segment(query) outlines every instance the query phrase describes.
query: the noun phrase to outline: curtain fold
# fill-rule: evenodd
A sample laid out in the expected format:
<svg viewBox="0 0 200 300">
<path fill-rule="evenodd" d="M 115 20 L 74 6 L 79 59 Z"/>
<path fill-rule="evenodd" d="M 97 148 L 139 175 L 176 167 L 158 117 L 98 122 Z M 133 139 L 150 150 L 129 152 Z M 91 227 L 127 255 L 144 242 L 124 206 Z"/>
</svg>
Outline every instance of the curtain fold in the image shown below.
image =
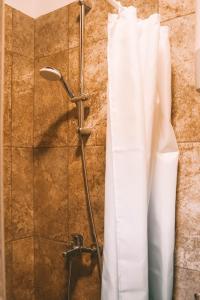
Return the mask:
<svg viewBox="0 0 200 300">
<path fill-rule="evenodd" d="M 160 26 L 159 14 L 155 14 L 144 20 L 138 19 L 136 9 L 132 6 L 123 9 L 117 14 L 110 14 L 108 22 L 108 117 L 107 136 L 106 169 L 105 224 L 104 259 L 102 286 L 102 300 L 166 300 L 172 300 L 175 202 L 178 151 L 176 141 L 170 120 L 171 108 L 171 83 L 170 54 L 168 32 L 168 28 Z"/>
</svg>

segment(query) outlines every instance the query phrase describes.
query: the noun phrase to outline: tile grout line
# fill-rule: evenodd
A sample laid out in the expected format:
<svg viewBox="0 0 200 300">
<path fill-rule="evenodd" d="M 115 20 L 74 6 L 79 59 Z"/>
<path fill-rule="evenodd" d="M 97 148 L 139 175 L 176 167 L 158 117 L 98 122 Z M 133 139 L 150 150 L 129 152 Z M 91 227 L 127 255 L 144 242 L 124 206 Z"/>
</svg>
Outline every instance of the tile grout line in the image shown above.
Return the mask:
<svg viewBox="0 0 200 300">
<path fill-rule="evenodd" d="M 196 272 L 200 274 L 200 270 L 197 270 L 189 268 L 179 266 L 175 264 L 175 267 L 180 269 L 184 269 L 184 270 Z"/>
<path fill-rule="evenodd" d="M 195 12 L 194 11 L 181 15 L 175 16 L 165 20 L 161 21 L 161 25 L 162 24 L 166 22 L 171 21 L 178 18 L 186 17 L 191 15 L 195 15 Z"/>
</svg>

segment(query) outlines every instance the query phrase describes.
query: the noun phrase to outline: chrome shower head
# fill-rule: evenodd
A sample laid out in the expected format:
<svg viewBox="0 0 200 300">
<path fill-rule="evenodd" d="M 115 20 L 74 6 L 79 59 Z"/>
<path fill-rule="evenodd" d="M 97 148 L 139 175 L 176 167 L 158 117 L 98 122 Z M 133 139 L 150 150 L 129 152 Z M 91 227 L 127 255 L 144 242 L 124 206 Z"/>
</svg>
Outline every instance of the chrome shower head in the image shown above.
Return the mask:
<svg viewBox="0 0 200 300">
<path fill-rule="evenodd" d="M 47 66 L 41 69 L 40 70 L 40 75 L 47 80 L 52 81 L 61 81 L 62 84 L 70 98 L 74 98 L 74 95 L 72 91 L 67 83 L 64 79 L 60 71 L 55 68 Z"/>
<path fill-rule="evenodd" d="M 48 80 L 53 81 L 61 80 L 62 76 L 59 70 L 56 69 L 51 67 L 45 67 L 41 69 L 40 70 L 40 75 L 44 78 Z"/>
</svg>

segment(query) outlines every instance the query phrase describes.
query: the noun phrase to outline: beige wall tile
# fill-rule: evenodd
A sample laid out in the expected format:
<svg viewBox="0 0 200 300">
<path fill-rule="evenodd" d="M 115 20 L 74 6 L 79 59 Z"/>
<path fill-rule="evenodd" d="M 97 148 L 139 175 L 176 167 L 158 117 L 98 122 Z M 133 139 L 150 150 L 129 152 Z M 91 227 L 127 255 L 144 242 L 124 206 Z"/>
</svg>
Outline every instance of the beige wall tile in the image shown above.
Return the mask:
<svg viewBox="0 0 200 300">
<path fill-rule="evenodd" d="M 3 177 L 4 183 L 3 181 L 4 195 L 4 224 L 5 236 L 5 240 L 6 242 L 11 240 L 12 238 L 12 220 L 11 207 L 12 209 L 11 202 L 11 148 L 5 148 L 4 146 L 3 152 L 4 162 Z"/>
<path fill-rule="evenodd" d="M 129 2 L 133 2 L 131 4 L 137 8 L 138 16 L 141 18 L 146 18 L 150 16 L 150 15 L 155 13 L 158 12 L 158 4 L 159 0 L 126 0 L 122 0 L 122 3 L 126 5 L 130 5 Z"/>
<path fill-rule="evenodd" d="M 34 196 L 35 194 L 34 203 L 35 212 L 34 210 L 35 228 L 36 234 L 42 237 L 45 237 L 61 241 L 66 241 L 68 238 L 68 230 L 67 226 L 68 218 L 68 176 L 67 172 L 68 152 L 66 147 L 60 148 L 41 148 L 35 149 L 34 154 Z"/>
<path fill-rule="evenodd" d="M 68 49 L 68 7 L 66 6 L 46 15 L 39 17 L 35 22 L 35 57 L 41 57 L 57 53 L 64 50 Z"/>
<path fill-rule="evenodd" d="M 34 58 L 34 19 L 26 15 L 21 12 L 14 9 L 13 10 L 13 52 L 27 57 Z"/>
<path fill-rule="evenodd" d="M 176 266 L 200 272 L 200 235 L 199 233 L 195 235 L 196 234 L 192 232 L 188 235 L 183 233 L 183 234 L 179 233 L 177 234 L 176 245 Z"/>
<path fill-rule="evenodd" d="M 177 1 L 169 0 L 158 0 L 159 2 L 159 8 L 162 20 L 165 20 L 177 17 L 177 16 L 181 16 L 189 14 L 194 12 L 195 10 L 195 0 L 175 0 Z"/>
<path fill-rule="evenodd" d="M 194 294 L 198 292 L 199 292 L 200 272 L 198 272 L 181 268 L 176 268 L 175 271 L 175 275 L 174 294 L 174 300 L 193 300 L 194 298 Z"/>
<path fill-rule="evenodd" d="M 4 61 L 4 97 L 3 116 L 3 138 L 4 146 L 11 146 L 11 137 L 12 139 L 11 124 L 12 113 L 11 108 L 11 94 L 12 88 L 11 90 L 12 72 L 12 55 L 10 52 L 6 51 L 5 50 Z"/>
<path fill-rule="evenodd" d="M 6 298 L 7 300 L 11 300 L 13 299 L 12 290 L 12 262 L 13 264 L 12 255 L 12 241 L 10 241 L 5 243 L 5 263 L 6 281 Z"/>
<path fill-rule="evenodd" d="M 12 152 L 12 226 L 14 240 L 15 239 L 31 236 L 33 233 L 33 154 L 31 148 L 14 148 Z"/>
<path fill-rule="evenodd" d="M 54 55 L 36 60 L 35 65 L 35 89 L 34 112 L 34 146 L 67 146 L 68 122 L 68 97 L 62 86 L 60 82 L 55 82 L 46 80 L 40 76 L 39 72 L 40 68 L 47 66 L 51 66 L 59 69 L 67 81 L 68 67 L 68 51 L 64 51 Z"/>
<path fill-rule="evenodd" d="M 83 235 L 87 243 L 91 244 L 90 226 L 89 228 L 87 206 L 84 190 L 84 184 L 82 174 L 82 169 L 80 153 L 80 149 L 72 146 L 69 150 L 69 164 L 68 169 L 69 183 L 68 187 L 69 195 L 69 234 L 79 232 Z M 104 147 L 86 147 L 86 158 L 87 164 L 89 185 L 92 203 L 94 207 L 94 214 L 95 220 L 97 224 L 97 231 L 101 234 L 100 239 L 102 241 L 102 235 L 103 221 L 102 217 L 104 197 L 104 164 L 105 158 Z"/>
<path fill-rule="evenodd" d="M 200 134 L 199 130 L 200 124 L 200 117 L 199 119 L 200 111 L 200 93 L 196 92 L 195 85 L 195 77 L 194 62 L 190 60 L 185 62 L 183 61 L 181 65 L 173 67 L 172 88 L 173 93 L 172 114 L 172 119 L 176 135 L 178 141 L 182 142 L 187 141 L 200 141 Z"/>
<path fill-rule="evenodd" d="M 200 188 L 199 184 L 200 176 L 200 172 L 199 168 L 200 162 L 200 144 L 198 143 L 188 144 L 184 143 L 179 145 L 180 153 L 180 159 L 179 172 L 177 194 L 176 239 L 177 239 L 176 246 L 176 266 L 182 267 L 200 271 L 200 228 L 199 219 L 200 213 L 199 200 Z"/>
<path fill-rule="evenodd" d="M 12 145 L 17 146 L 33 146 L 33 110 L 34 88 L 34 61 L 31 59 L 17 54 L 13 56 L 12 81 Z"/>
<path fill-rule="evenodd" d="M 107 84 L 107 76 L 108 78 L 107 71 L 107 41 L 105 40 L 101 40 L 96 43 L 86 47 L 85 52 L 85 88 L 88 93 L 91 93 L 95 91 L 102 90 L 106 90 Z"/>
<path fill-rule="evenodd" d="M 12 51 L 12 45 L 13 41 L 12 37 L 13 31 L 13 10 L 10 6 L 6 5 L 5 6 L 5 18 L 4 23 L 5 29 L 5 50 L 10 51 Z"/>
<path fill-rule="evenodd" d="M 62 254 L 66 249 L 66 245 L 65 244 L 52 241 L 44 239 L 35 239 L 35 274 L 36 296 L 37 300 L 45 299 L 52 300 L 62 299 L 66 299 L 67 275 L 67 270 L 65 260 Z"/>
<path fill-rule="evenodd" d="M 34 300 L 34 250 L 33 239 L 31 238 L 26 238 L 28 239 L 24 239 L 13 241 L 12 244 L 12 254 L 13 258 L 12 277 L 13 296 L 12 300 Z"/>
<path fill-rule="evenodd" d="M 83 259 L 81 264 L 77 262 L 75 266 L 75 270 L 73 275 L 72 288 L 72 294 L 73 300 L 91 300 L 95 299 L 96 300 L 100 300 L 100 290 L 98 273 L 97 266 L 95 262 L 96 261 L 91 261 L 91 259 L 89 255 L 85 255 Z"/>
<path fill-rule="evenodd" d="M 169 26 L 170 30 L 171 55 L 172 61 L 172 65 L 175 66 L 182 64 L 184 61 L 191 60 L 194 58 L 194 50 L 195 28 L 195 16 L 194 14 L 186 16 L 177 18 L 176 18 L 172 20 L 164 22 L 163 21 L 163 25 L 165 25 Z"/>
<path fill-rule="evenodd" d="M 76 95 L 79 95 L 80 93 L 80 75 L 79 70 L 80 66 L 79 61 L 79 47 L 75 47 L 77 48 L 69 49 L 69 71 L 68 75 L 69 83 L 72 89 Z"/>
<path fill-rule="evenodd" d="M 102 40 L 90 45 L 85 48 L 85 91 L 90 93 L 101 90 L 106 90 L 107 82 L 107 40 Z M 79 48 L 73 48 L 75 49 L 70 49 L 69 54 L 69 82 L 73 89 L 76 93 L 80 93 L 78 88 L 79 84 Z"/>
</svg>

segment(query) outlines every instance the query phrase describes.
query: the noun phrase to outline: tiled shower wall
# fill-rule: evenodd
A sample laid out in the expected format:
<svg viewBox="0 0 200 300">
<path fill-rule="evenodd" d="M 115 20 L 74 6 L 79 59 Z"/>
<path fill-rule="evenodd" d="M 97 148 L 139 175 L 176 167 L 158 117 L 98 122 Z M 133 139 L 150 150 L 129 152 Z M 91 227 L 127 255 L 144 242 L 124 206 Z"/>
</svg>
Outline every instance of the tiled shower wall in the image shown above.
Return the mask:
<svg viewBox="0 0 200 300">
<path fill-rule="evenodd" d="M 6 219 L 7 287 L 8 299 L 27 300 L 31 299 L 44 300 L 52 300 L 65 299 L 67 274 L 62 254 L 72 233 L 78 232 L 83 234 L 88 245 L 91 243 L 89 234 L 80 160 L 80 153 L 76 134 L 75 107 L 69 103 L 59 83 L 46 81 L 39 76 L 39 68 L 50 65 L 60 69 L 76 93 L 79 91 L 79 38 L 77 17 L 80 9 L 76 3 L 68 6 L 34 20 L 7 6 L 6 11 L 6 37 L 4 131 L 5 193 Z M 198 203 L 199 188 L 200 138 L 199 130 L 200 95 L 195 92 L 194 83 L 194 2 L 190 0 L 179 1 L 161 0 L 158 7 L 157 1 L 131 1 L 123 0 L 123 4 L 135 4 L 138 8 L 140 17 L 145 17 L 159 9 L 162 16 L 162 23 L 171 26 L 172 63 L 173 67 L 173 123 L 181 152 L 178 184 L 177 205 L 177 226 L 175 300 L 192 300 L 194 292 L 198 291 L 200 279 L 199 237 L 200 233 Z M 86 126 L 93 128 L 91 137 L 87 141 L 86 152 L 90 186 L 98 233 L 101 243 L 103 239 L 103 215 L 105 152 L 106 106 L 107 65 L 106 56 L 107 39 L 106 26 L 108 13 L 111 9 L 105 0 L 94 1 L 94 5 L 86 19 L 85 80 L 85 87 L 91 98 L 86 105 Z M 73 283 L 73 299 L 99 300 L 97 269 L 91 263 L 89 257 L 84 257 L 80 267 L 76 264 Z"/>
<path fill-rule="evenodd" d="M 7 6 L 5 8 L 5 67 L 4 100 L 4 193 L 5 215 L 6 261 L 7 299 L 33 299 L 34 293 L 34 259 L 33 236 L 33 110 L 34 88 L 34 20 Z"/>
</svg>

